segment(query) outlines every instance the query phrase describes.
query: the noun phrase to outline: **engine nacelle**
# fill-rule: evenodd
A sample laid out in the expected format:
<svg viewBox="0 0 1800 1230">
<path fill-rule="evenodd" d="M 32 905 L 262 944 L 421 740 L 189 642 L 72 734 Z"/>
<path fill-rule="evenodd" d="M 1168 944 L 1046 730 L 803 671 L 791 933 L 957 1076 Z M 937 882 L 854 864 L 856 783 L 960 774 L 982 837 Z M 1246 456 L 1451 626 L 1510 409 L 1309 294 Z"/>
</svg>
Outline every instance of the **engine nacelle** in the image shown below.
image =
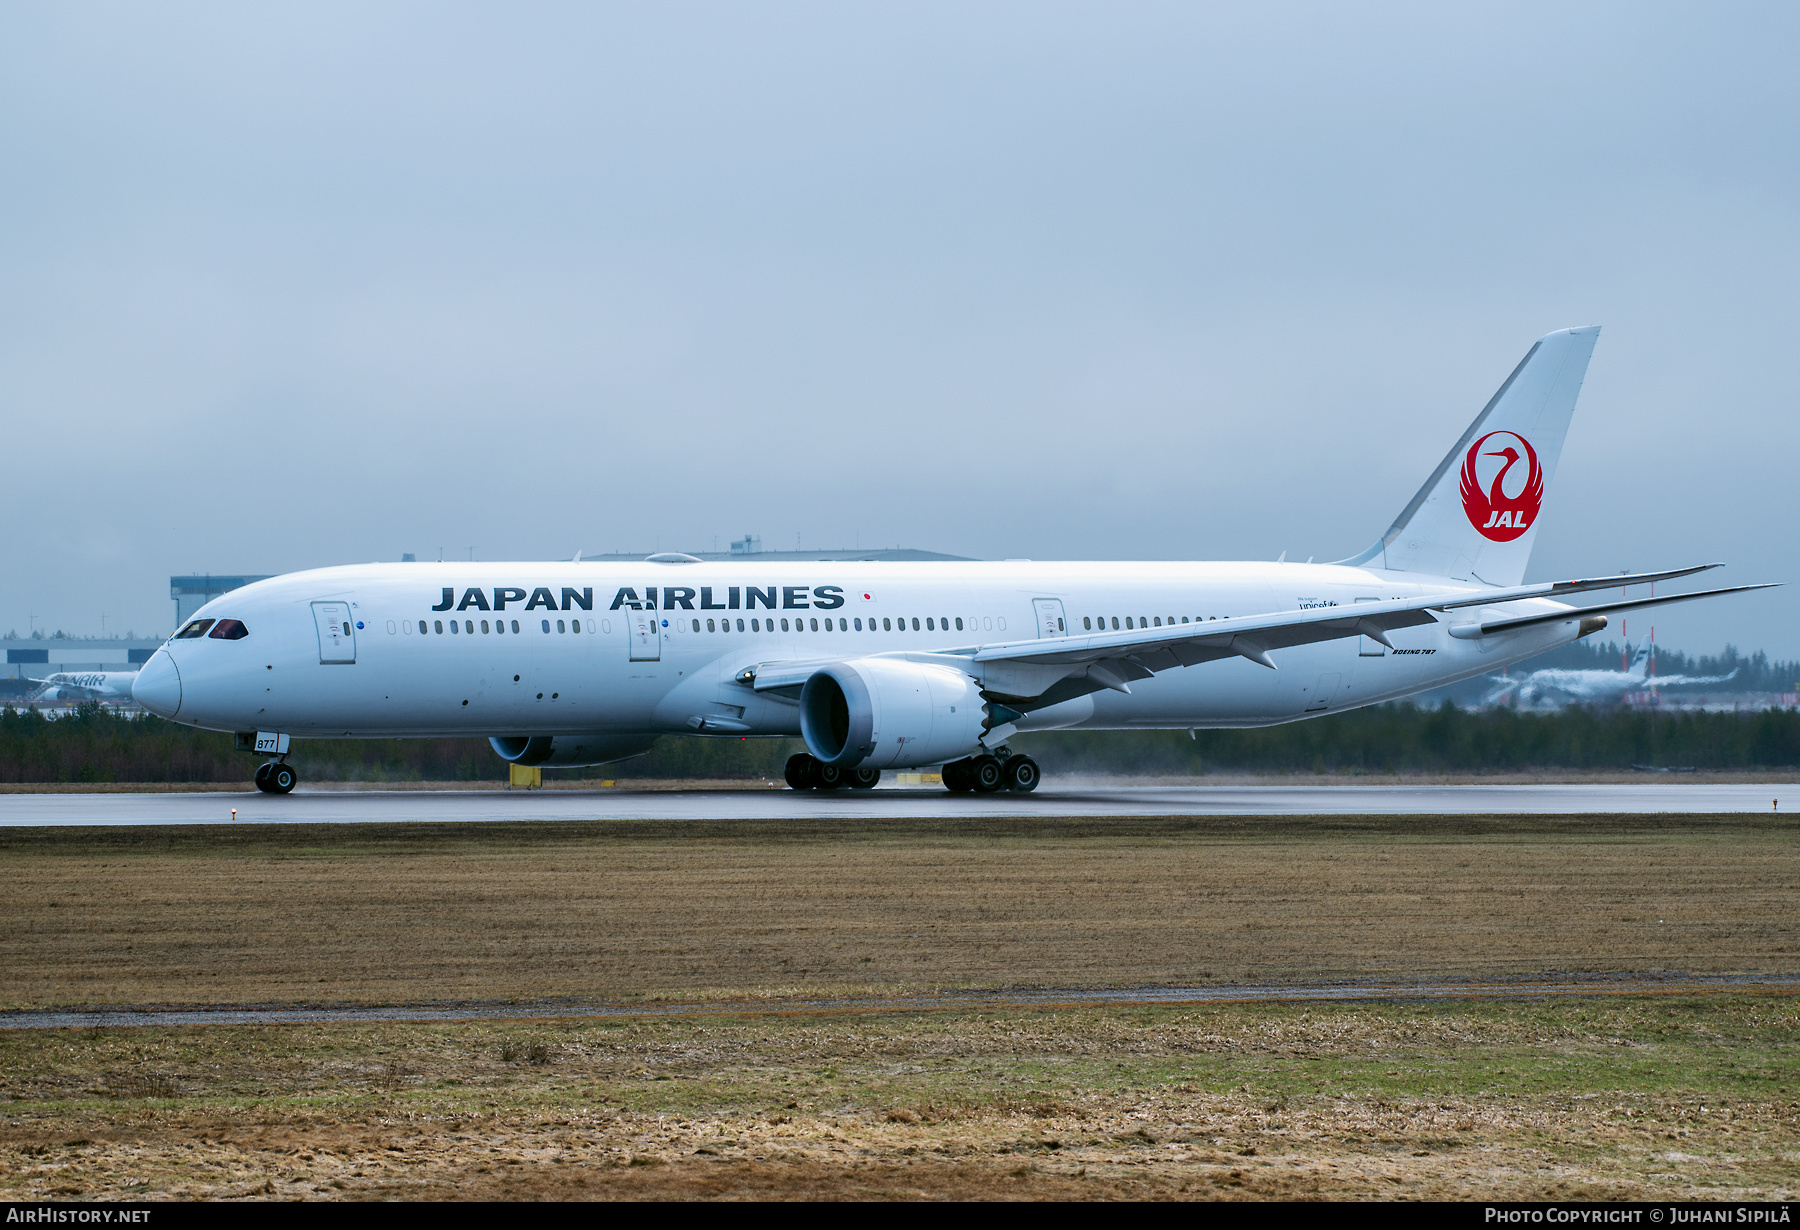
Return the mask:
<svg viewBox="0 0 1800 1230">
<path fill-rule="evenodd" d="M 643 754 L 655 743 L 655 736 L 580 733 L 537 736 L 496 736 L 489 739 L 494 752 L 507 762 L 527 766 L 552 767 L 581 767 L 599 765 Z"/>
<path fill-rule="evenodd" d="M 969 755 L 985 732 L 985 707 L 975 680 L 962 671 L 950 666 L 875 657 L 839 662 L 815 672 L 802 687 L 800 707 L 801 731 L 809 752 L 822 763 L 836 767 L 898 768 L 937 764 Z"/>
</svg>

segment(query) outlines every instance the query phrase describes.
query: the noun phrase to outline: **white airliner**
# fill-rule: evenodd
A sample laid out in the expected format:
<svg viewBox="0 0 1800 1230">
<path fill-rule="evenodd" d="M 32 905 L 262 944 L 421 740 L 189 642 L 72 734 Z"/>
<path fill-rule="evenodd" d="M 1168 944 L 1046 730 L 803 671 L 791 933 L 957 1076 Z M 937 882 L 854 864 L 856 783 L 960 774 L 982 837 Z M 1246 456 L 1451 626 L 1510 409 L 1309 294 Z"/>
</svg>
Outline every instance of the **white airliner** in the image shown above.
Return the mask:
<svg viewBox="0 0 1800 1230">
<path fill-rule="evenodd" d="M 1607 613 L 1758 587 L 1751 586 L 1571 608 L 1568 596 L 1688 575 L 1708 567 L 1527 585 L 1521 581 L 1598 328 L 1553 332 L 1536 343 L 1391 526 L 1364 552 L 1335 564 L 1164 562 L 702 562 L 685 555 L 654 555 L 640 563 L 411 563 L 327 568 L 261 580 L 211 601 L 141 668 L 133 695 L 148 710 L 195 726 L 239 733 L 241 746 L 272 753 L 257 784 L 279 794 L 292 789 L 296 773 L 286 762 L 290 737 L 487 736 L 502 759 L 524 765 L 583 767 L 640 755 L 660 735 L 801 736 L 808 751 L 789 760 L 787 778 L 795 788 L 872 787 L 883 770 L 941 765 L 950 790 L 1033 789 L 1039 767 L 1005 745 L 1014 732 L 1054 729 L 1245 727 L 1280 723 L 1392 699 L 1494 670 L 1604 628 Z"/>
<path fill-rule="evenodd" d="M 103 672 L 57 672 L 44 679 L 33 678 L 29 681 L 39 686 L 32 700 L 92 700 L 106 703 L 123 704 L 133 700 L 133 689 L 137 675 L 136 671 L 107 671 Z"/>
<path fill-rule="evenodd" d="M 1624 671 L 1590 669 L 1542 668 L 1517 678 L 1494 677 L 1495 686 L 1486 699 L 1487 704 L 1501 703 L 1507 696 L 1516 694 L 1519 704 L 1527 706 L 1559 697 L 1570 700 L 1603 702 L 1616 701 L 1627 693 L 1673 687 L 1727 682 L 1737 674 L 1736 670 L 1720 676 L 1694 676 L 1672 675 L 1657 677 L 1647 674 L 1653 653 L 1650 637 L 1646 636 L 1634 653 L 1630 666 Z"/>
</svg>

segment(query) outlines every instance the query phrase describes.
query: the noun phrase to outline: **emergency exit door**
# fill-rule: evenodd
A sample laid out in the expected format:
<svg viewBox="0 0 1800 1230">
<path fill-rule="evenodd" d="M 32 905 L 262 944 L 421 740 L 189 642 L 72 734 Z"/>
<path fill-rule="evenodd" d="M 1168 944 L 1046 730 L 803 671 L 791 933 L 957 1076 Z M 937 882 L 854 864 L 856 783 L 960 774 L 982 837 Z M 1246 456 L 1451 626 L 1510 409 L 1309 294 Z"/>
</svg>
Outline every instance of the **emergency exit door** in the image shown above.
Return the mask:
<svg viewBox="0 0 1800 1230">
<path fill-rule="evenodd" d="M 627 622 L 630 644 L 629 661 L 660 661 L 661 634 L 656 610 L 629 612 Z"/>
<path fill-rule="evenodd" d="M 1066 635 L 1066 629 L 1062 601 L 1055 599 L 1035 599 L 1034 604 L 1037 621 L 1037 636 L 1042 637 L 1057 637 Z"/>
<path fill-rule="evenodd" d="M 313 602 L 312 607 L 318 634 L 321 664 L 354 664 L 356 660 L 356 648 L 351 607 L 348 602 Z"/>
</svg>

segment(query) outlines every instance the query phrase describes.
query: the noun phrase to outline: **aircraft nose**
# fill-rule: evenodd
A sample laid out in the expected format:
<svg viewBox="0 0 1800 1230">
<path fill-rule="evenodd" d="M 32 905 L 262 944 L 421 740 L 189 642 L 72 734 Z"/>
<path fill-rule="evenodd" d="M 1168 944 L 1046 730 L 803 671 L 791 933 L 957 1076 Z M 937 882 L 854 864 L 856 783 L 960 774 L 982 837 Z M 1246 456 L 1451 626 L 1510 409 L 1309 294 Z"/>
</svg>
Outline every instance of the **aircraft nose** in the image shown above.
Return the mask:
<svg viewBox="0 0 1800 1230">
<path fill-rule="evenodd" d="M 146 709 L 162 717 L 172 718 L 180 708 L 182 692 L 179 672 L 167 651 L 160 648 L 140 670 L 132 687 L 132 694 L 135 701 Z"/>
</svg>

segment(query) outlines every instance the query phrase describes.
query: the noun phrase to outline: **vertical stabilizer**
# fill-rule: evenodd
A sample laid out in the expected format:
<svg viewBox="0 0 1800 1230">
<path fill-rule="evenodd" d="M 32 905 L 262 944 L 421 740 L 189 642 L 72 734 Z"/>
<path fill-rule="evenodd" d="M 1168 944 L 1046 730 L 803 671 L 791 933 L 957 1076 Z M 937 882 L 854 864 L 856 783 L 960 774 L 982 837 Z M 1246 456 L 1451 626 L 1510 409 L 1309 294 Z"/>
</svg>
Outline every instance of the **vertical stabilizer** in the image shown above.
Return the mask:
<svg viewBox="0 0 1800 1230">
<path fill-rule="evenodd" d="M 1549 333 L 1535 344 L 1388 530 L 1371 548 L 1341 563 L 1470 580 L 1497 586 L 1520 585 L 1535 538 L 1542 504 L 1557 463 L 1600 327 L 1592 326 Z"/>
</svg>

